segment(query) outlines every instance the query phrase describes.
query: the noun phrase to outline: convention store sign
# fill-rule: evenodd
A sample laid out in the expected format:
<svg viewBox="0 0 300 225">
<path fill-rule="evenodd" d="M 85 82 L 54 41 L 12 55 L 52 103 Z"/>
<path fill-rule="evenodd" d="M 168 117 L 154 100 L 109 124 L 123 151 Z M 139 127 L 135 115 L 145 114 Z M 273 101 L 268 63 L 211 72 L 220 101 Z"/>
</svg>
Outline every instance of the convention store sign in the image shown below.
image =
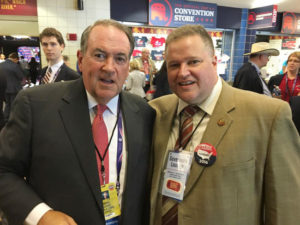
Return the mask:
<svg viewBox="0 0 300 225">
<path fill-rule="evenodd" d="M 217 8 L 217 4 L 195 2 L 180 0 L 149 0 L 149 24 L 154 26 L 175 27 L 187 24 L 199 24 L 207 28 L 216 28 Z"/>
<path fill-rule="evenodd" d="M 282 24 L 281 33 L 292 34 L 300 34 L 300 13 L 286 12 L 284 12 L 283 15 Z"/>
<path fill-rule="evenodd" d="M 0 0 L 0 15 L 11 15 L 30 16 L 37 16 L 37 0 Z"/>
<path fill-rule="evenodd" d="M 277 12 L 277 5 L 271 5 L 269 6 L 257 8 L 249 9 L 248 16 L 248 29 L 258 29 L 275 27 L 276 26 Z"/>
</svg>

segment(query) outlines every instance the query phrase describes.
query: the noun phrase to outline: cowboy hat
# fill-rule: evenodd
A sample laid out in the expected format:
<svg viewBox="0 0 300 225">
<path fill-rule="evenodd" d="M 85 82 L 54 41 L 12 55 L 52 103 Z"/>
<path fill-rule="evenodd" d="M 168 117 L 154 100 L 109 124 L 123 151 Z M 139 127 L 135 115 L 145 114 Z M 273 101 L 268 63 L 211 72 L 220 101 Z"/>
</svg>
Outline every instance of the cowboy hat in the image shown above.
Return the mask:
<svg viewBox="0 0 300 225">
<path fill-rule="evenodd" d="M 259 42 L 252 44 L 251 48 L 251 52 L 249 53 L 245 53 L 244 55 L 261 54 L 266 54 L 272 56 L 277 56 L 279 55 L 279 51 L 278 50 L 274 48 L 270 48 L 269 43 L 265 42 Z"/>
</svg>

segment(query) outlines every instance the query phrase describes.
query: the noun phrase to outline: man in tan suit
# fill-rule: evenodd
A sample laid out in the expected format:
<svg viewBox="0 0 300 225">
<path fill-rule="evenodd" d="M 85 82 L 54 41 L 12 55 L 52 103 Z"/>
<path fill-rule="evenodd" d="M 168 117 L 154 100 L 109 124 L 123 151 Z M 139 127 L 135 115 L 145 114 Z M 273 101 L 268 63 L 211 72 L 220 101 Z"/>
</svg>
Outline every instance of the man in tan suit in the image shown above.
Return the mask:
<svg viewBox="0 0 300 225">
<path fill-rule="evenodd" d="M 174 94 L 155 99 L 150 103 L 157 113 L 154 129 L 154 170 L 152 184 L 151 211 L 151 225 L 251 225 L 298 225 L 300 220 L 300 141 L 295 127 L 291 119 L 291 112 L 287 103 L 252 92 L 232 88 L 217 76 L 217 62 L 211 38 L 204 28 L 199 25 L 194 26 L 188 25 L 176 29 L 168 37 L 166 44 L 166 58 L 169 84 Z M 191 117 L 193 127 L 191 136 L 187 136 L 186 120 L 187 116 L 181 112 L 189 105 L 197 106 L 201 108 Z M 191 155 L 191 167 L 187 170 L 183 169 L 185 174 L 180 174 L 180 168 L 189 168 L 188 161 L 182 158 L 174 159 L 178 154 Z M 181 160 L 183 167 L 169 168 Z"/>
</svg>

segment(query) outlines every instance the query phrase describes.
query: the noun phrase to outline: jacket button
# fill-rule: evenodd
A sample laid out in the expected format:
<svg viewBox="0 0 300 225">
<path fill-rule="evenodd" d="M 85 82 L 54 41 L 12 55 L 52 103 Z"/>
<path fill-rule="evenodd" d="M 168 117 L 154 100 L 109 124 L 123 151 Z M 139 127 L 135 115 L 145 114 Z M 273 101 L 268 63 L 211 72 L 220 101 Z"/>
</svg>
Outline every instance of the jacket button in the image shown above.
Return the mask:
<svg viewBox="0 0 300 225">
<path fill-rule="evenodd" d="M 217 122 L 218 126 L 224 126 L 225 125 L 225 121 L 222 119 L 221 119 Z"/>
</svg>

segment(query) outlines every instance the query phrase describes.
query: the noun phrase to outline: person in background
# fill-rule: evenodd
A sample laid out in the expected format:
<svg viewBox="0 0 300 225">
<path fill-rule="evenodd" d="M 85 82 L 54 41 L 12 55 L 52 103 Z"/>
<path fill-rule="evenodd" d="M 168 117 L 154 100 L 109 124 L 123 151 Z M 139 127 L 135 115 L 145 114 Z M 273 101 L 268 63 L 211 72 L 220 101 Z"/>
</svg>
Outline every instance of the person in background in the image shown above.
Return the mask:
<svg viewBox="0 0 300 225">
<path fill-rule="evenodd" d="M 6 87 L 7 87 L 6 77 L 5 73 L 1 71 L 1 65 L 0 67 L 0 132 L 3 127 L 4 127 L 5 123 L 5 120 L 3 108 L 5 100 Z M 0 209 L 0 214 L 1 214 L 1 210 Z M 0 216 L 1 219 L 1 215 Z"/>
<path fill-rule="evenodd" d="M 201 25 L 186 25 L 172 31 L 166 41 L 166 60 L 169 85 L 174 94 L 164 96 L 151 101 L 150 105 L 156 110 L 157 114 L 154 126 L 153 146 L 154 150 L 154 167 L 151 196 L 151 225 L 185 225 L 190 224 L 219 225 L 230 225 L 234 224 L 249 225 L 298 225 L 300 220 L 300 175 L 300 139 L 291 118 L 291 111 L 289 106 L 286 102 L 259 94 L 234 88 L 230 86 L 217 75 L 217 62 L 211 37 Z"/>
<path fill-rule="evenodd" d="M 0 56 L 0 63 L 4 62 L 5 60 L 5 55 L 1 53 Z"/>
<path fill-rule="evenodd" d="M 150 164 L 150 150 L 152 139 L 152 129 L 155 116 L 155 112 L 142 98 L 121 90 L 129 72 L 129 62 L 134 46 L 134 40 L 131 29 L 116 21 L 110 20 L 99 20 L 83 32 L 78 60 L 82 76 L 78 79 L 67 82 L 62 82 L 25 89 L 17 96 L 10 119 L 0 134 L 0 207 L 6 215 L 10 225 L 31 224 L 46 225 L 103 225 L 108 224 L 131 225 L 145 225 L 149 224 L 150 188 L 149 170 Z M 109 191 L 110 199 L 102 199 L 102 193 Z"/>
<path fill-rule="evenodd" d="M 260 94 L 264 94 L 271 97 L 271 93 L 261 75 L 260 69 L 265 66 L 266 66 L 269 60 L 270 56 L 278 56 L 280 52 L 276 49 L 270 48 L 269 43 L 265 42 L 258 42 L 251 45 L 251 52 L 243 55 L 250 55 L 249 62 L 245 63 L 238 71 L 234 79 L 233 86 L 234 87 L 241 89 L 252 91 Z"/>
<path fill-rule="evenodd" d="M 156 72 L 156 69 L 154 61 L 151 59 L 150 58 L 150 53 L 149 49 L 145 48 L 142 49 L 141 57 L 138 57 L 133 60 L 138 64 L 139 70 L 145 74 L 146 80 L 146 84 L 144 88 L 145 93 L 147 93 L 148 90 L 151 89 L 152 85 L 153 77 Z"/>
<path fill-rule="evenodd" d="M 287 60 L 285 60 L 282 65 L 282 68 L 279 73 L 280 74 L 282 75 L 283 74 L 286 72 L 287 62 Z"/>
<path fill-rule="evenodd" d="M 166 61 L 164 61 L 160 69 L 155 75 L 155 77 L 153 81 L 153 85 L 155 85 L 155 91 L 153 95 L 153 99 L 172 93 L 169 86 L 167 75 L 167 70 Z"/>
<path fill-rule="evenodd" d="M 40 75 L 40 83 L 44 84 L 62 81 L 73 80 L 79 78 L 79 74 L 77 73 L 66 65 L 63 60 L 62 53 L 64 49 L 65 45 L 62 35 L 59 31 L 54 28 L 45 28 L 40 35 L 40 40 L 42 48 L 48 62 L 48 66 L 43 68 Z"/>
<path fill-rule="evenodd" d="M 6 123 L 8 119 L 10 114 L 12 104 L 15 98 L 18 93 L 22 88 L 22 82 L 24 78 L 24 74 L 19 64 L 18 65 L 19 58 L 17 52 L 12 52 L 14 53 L 10 53 L 8 59 L 4 62 L 0 64 L 0 73 L 1 73 L 5 76 L 6 82 L 5 98 L 4 119 Z"/>
<path fill-rule="evenodd" d="M 31 57 L 31 59 L 29 63 L 29 69 L 31 78 L 31 82 L 34 84 L 35 84 L 39 73 L 40 67 L 39 63 L 36 61 L 35 57 Z"/>
<path fill-rule="evenodd" d="M 300 52 L 294 52 L 289 55 L 287 62 L 287 66 L 286 71 L 283 75 L 279 74 L 271 77 L 268 83 L 268 85 L 269 89 L 273 91 L 273 96 L 288 102 L 292 96 L 296 96 L 300 95 L 300 76 L 299 72 L 300 68 Z"/>
<path fill-rule="evenodd" d="M 69 67 L 70 67 L 70 61 L 69 56 L 65 55 L 63 55 L 63 60 L 65 64 Z"/>
<path fill-rule="evenodd" d="M 139 69 L 138 65 L 136 61 L 131 61 L 130 64 L 130 72 L 126 82 L 125 83 L 125 89 L 131 93 L 138 95 L 143 98 L 146 96 L 143 88 L 145 85 L 145 74 L 139 70 Z"/>
</svg>

